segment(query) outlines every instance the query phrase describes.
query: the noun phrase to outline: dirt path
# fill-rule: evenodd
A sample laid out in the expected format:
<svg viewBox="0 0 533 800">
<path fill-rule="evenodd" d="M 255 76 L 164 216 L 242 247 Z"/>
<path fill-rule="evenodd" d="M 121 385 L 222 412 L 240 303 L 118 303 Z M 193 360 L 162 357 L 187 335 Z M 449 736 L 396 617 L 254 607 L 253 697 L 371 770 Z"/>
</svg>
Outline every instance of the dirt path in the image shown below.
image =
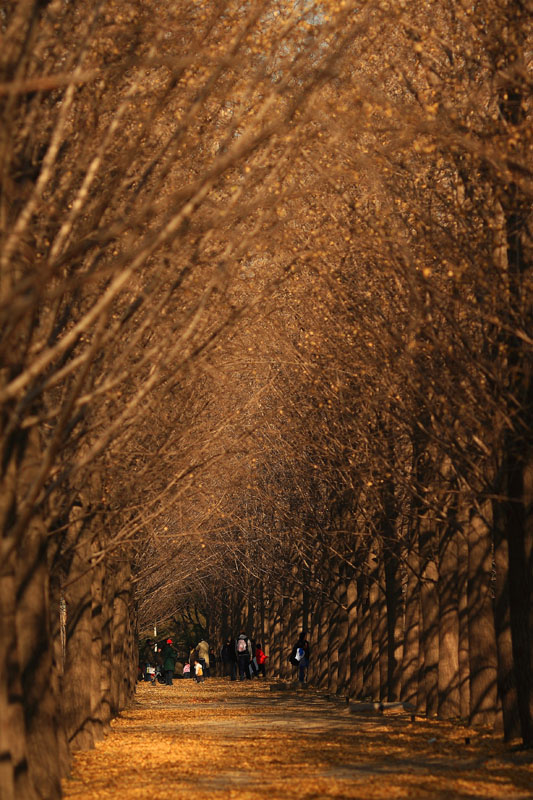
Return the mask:
<svg viewBox="0 0 533 800">
<path fill-rule="evenodd" d="M 176 681 L 173 687 L 139 685 L 135 705 L 113 722 L 112 733 L 93 751 L 76 754 L 71 779 L 64 783 L 65 800 L 97 800 L 111 798 L 123 800 L 195 800 L 223 798 L 289 800 L 300 798 L 360 798 L 364 800 L 403 798 L 442 800 L 452 798 L 501 798 L 507 800 L 533 798 L 533 754 L 513 751 L 495 737 L 445 723 L 415 720 L 404 714 L 355 713 L 312 692 L 271 691 L 269 685 L 255 682 L 234 683 L 213 679 L 199 685 L 192 681 Z"/>
</svg>

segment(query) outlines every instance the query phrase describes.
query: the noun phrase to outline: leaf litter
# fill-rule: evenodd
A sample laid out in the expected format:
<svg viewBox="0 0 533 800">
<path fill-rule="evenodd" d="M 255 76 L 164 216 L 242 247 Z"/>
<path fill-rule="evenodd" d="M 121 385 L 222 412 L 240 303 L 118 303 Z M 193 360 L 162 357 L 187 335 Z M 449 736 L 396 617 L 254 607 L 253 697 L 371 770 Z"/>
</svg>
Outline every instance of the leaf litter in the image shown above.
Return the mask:
<svg viewBox="0 0 533 800">
<path fill-rule="evenodd" d="M 276 686 L 257 681 L 235 682 L 213 678 L 200 685 L 191 680 L 177 680 L 172 687 L 139 683 L 134 704 L 113 721 L 109 735 L 92 750 L 75 754 L 70 779 L 63 781 L 64 800 L 189 800 L 193 798 L 256 800 L 258 796 L 279 800 L 332 798 L 362 800 L 426 800 L 462 799 L 523 800 L 533 799 L 533 753 L 510 747 L 495 733 L 449 722 L 412 718 L 407 713 L 351 713 L 351 708 L 330 701 L 315 691 L 276 691 Z"/>
</svg>

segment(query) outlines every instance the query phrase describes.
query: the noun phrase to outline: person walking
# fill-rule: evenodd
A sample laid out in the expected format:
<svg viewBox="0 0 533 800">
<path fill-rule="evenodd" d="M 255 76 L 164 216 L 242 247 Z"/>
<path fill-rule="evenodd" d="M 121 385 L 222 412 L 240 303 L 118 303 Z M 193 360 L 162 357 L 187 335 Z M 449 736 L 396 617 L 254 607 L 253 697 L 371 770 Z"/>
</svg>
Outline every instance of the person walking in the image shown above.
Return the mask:
<svg viewBox="0 0 533 800">
<path fill-rule="evenodd" d="M 204 682 L 204 677 L 203 666 L 200 660 L 196 660 L 194 664 L 194 666 L 195 678 L 197 683 Z"/>
<path fill-rule="evenodd" d="M 198 659 L 201 663 L 204 677 L 210 677 L 210 667 L 209 646 L 208 642 L 203 639 L 198 643 L 196 648 L 198 655 Z"/>
<path fill-rule="evenodd" d="M 176 660 L 177 660 L 177 653 L 173 646 L 173 639 L 168 638 L 162 652 L 163 668 L 165 684 L 171 686 L 173 682 L 172 680 L 174 672 Z"/>
<path fill-rule="evenodd" d="M 218 665 L 218 661 L 216 653 L 213 647 L 209 646 L 209 669 L 210 675 L 217 677 L 219 672 Z"/>
<path fill-rule="evenodd" d="M 257 674 L 258 678 L 262 673 L 263 678 L 266 678 L 266 664 L 265 664 L 267 657 L 264 652 L 260 643 L 256 641 L 255 654 L 255 658 L 257 665 Z"/>
<path fill-rule="evenodd" d="M 252 654 L 249 667 L 250 678 L 259 677 L 259 671 L 257 662 L 256 657 L 256 643 L 255 639 L 251 639 L 251 654 Z"/>
<path fill-rule="evenodd" d="M 299 637 L 291 652 L 289 659 L 294 666 L 298 666 L 298 679 L 301 684 L 305 684 L 309 663 L 310 653 L 309 644 L 306 637 L 306 633 L 304 630 Z"/>
<path fill-rule="evenodd" d="M 142 677 L 144 681 L 149 681 L 154 685 L 156 681 L 156 663 L 155 642 L 150 638 L 148 638 L 141 652 L 140 659 L 140 663 L 142 670 Z"/>
<path fill-rule="evenodd" d="M 236 654 L 235 643 L 230 635 L 225 642 L 221 649 L 220 656 L 221 657 L 223 677 L 229 676 L 232 681 L 236 681 L 237 663 L 237 658 Z"/>
<path fill-rule="evenodd" d="M 189 654 L 189 661 L 191 677 L 194 677 L 194 666 L 195 662 L 199 659 L 198 650 L 193 646 L 191 646 Z"/>
<path fill-rule="evenodd" d="M 252 657 L 252 652 L 250 640 L 248 638 L 244 633 L 241 633 L 236 640 L 235 645 L 235 649 L 239 671 L 239 678 L 241 682 L 246 678 L 250 679 L 250 664 Z"/>
</svg>

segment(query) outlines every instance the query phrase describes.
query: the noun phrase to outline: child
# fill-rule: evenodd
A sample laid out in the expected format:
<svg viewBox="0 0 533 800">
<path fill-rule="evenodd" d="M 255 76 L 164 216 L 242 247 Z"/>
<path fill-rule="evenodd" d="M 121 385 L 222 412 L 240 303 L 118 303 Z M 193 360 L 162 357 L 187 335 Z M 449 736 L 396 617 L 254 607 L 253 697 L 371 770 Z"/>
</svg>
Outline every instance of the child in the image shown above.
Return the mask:
<svg viewBox="0 0 533 800">
<path fill-rule="evenodd" d="M 262 649 L 260 644 L 256 642 L 255 659 L 257 663 L 258 677 L 261 673 L 265 679 L 266 677 L 266 669 L 265 664 L 267 657 Z"/>
<path fill-rule="evenodd" d="M 201 662 L 195 659 L 194 664 L 194 668 L 196 681 L 199 683 L 204 681 L 203 668 Z"/>
</svg>

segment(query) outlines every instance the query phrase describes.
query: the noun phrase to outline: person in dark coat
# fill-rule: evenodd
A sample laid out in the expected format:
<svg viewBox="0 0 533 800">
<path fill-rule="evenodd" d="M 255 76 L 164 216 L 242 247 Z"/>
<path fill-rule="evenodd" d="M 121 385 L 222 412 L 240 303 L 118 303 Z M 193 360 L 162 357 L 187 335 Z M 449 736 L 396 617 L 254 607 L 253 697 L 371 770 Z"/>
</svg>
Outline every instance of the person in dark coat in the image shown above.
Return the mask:
<svg viewBox="0 0 533 800">
<path fill-rule="evenodd" d="M 259 677 L 259 671 L 255 656 L 256 652 L 256 643 L 255 639 L 251 639 L 251 658 L 249 666 L 249 673 L 251 678 Z"/>
<path fill-rule="evenodd" d="M 189 654 L 189 661 L 191 677 L 194 677 L 195 673 L 195 669 L 194 664 L 199 660 L 199 656 L 198 651 L 195 646 L 191 646 Z"/>
<path fill-rule="evenodd" d="M 289 659 L 294 666 L 298 666 L 298 679 L 300 683 L 305 683 L 306 676 L 309 664 L 310 653 L 309 644 L 306 637 L 306 633 L 304 630 L 299 637 L 291 652 Z"/>
<path fill-rule="evenodd" d="M 154 684 L 156 679 L 155 670 L 157 662 L 155 650 L 155 642 L 149 638 L 146 641 L 144 646 L 141 651 L 140 658 L 140 665 L 142 669 L 142 676 L 144 681 L 150 681 Z"/>
<path fill-rule="evenodd" d="M 213 675 L 218 676 L 218 660 L 214 648 L 210 646 L 209 651 L 209 655 L 210 671 Z"/>
<path fill-rule="evenodd" d="M 162 651 L 163 669 L 166 685 L 172 685 L 172 680 L 174 672 L 176 660 L 177 660 L 177 653 L 173 646 L 173 641 L 169 637 Z"/>
<path fill-rule="evenodd" d="M 227 639 L 221 649 L 221 659 L 223 672 L 223 676 L 230 676 L 232 681 L 236 680 L 237 660 L 234 641 L 230 635 Z"/>
<path fill-rule="evenodd" d="M 251 678 L 250 671 L 250 664 L 252 657 L 251 643 L 248 637 L 244 633 L 240 633 L 235 642 L 235 650 L 239 671 L 239 679 L 242 680 Z"/>
</svg>

